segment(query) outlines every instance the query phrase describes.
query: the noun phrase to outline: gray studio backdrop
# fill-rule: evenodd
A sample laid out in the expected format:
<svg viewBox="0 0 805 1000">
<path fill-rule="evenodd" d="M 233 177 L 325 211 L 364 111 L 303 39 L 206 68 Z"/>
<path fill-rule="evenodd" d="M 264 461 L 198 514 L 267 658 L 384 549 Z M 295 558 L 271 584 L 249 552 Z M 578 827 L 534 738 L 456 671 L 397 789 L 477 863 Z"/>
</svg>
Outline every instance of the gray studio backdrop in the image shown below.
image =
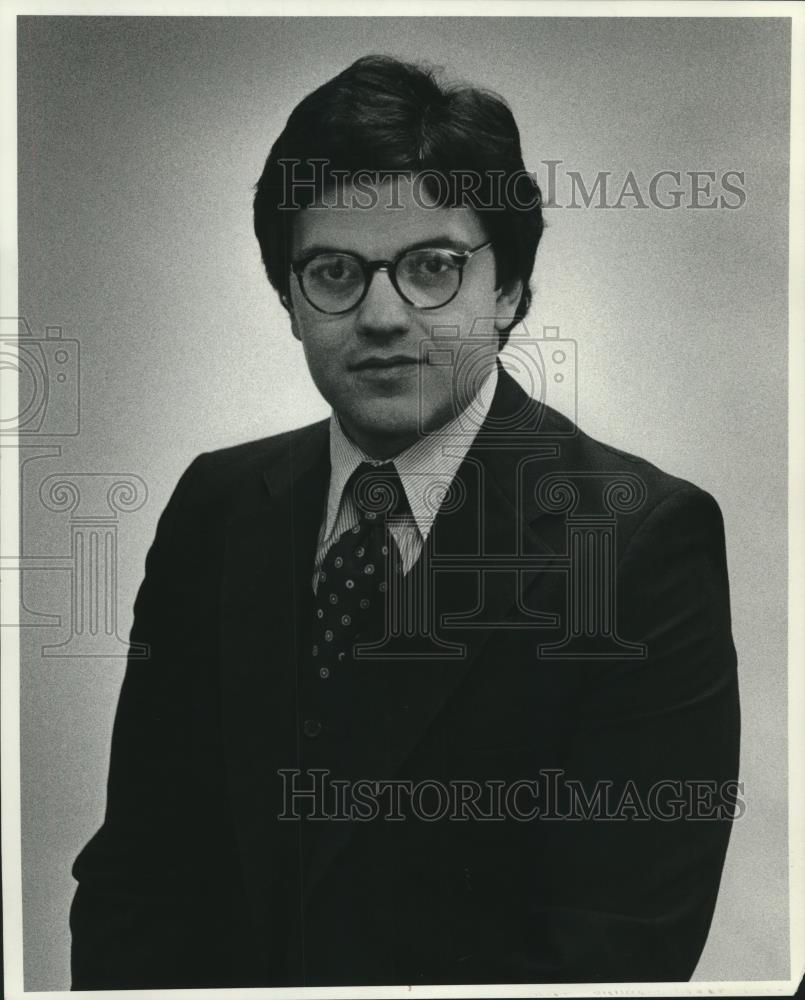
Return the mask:
<svg viewBox="0 0 805 1000">
<path fill-rule="evenodd" d="M 134 598 L 158 516 L 182 470 L 197 453 L 309 423 L 328 412 L 307 378 L 303 355 L 264 276 L 251 229 L 250 195 L 270 145 L 298 99 L 359 56 L 376 51 L 443 64 L 451 74 L 491 87 L 508 98 L 521 127 L 526 163 L 545 185 L 553 168 L 557 194 L 538 259 L 530 335 L 552 326 L 577 349 L 578 423 L 589 433 L 701 485 L 717 498 L 724 514 L 742 695 L 746 815 L 735 825 L 718 905 L 697 980 L 787 978 L 786 627 L 787 249 L 789 22 L 783 19 L 280 19 L 23 17 L 19 22 L 19 192 L 20 312 L 29 325 L 31 370 L 22 383 L 23 462 L 22 809 L 25 976 L 29 991 L 69 987 L 70 863 L 102 819 L 110 735 Z M 569 207 L 573 171 L 590 187 L 599 171 L 609 171 L 615 201 L 631 170 L 645 207 L 632 195 L 615 207 Z M 682 172 L 680 208 L 659 208 L 646 194 L 650 179 L 663 169 Z M 690 171 L 714 171 L 712 190 L 693 195 Z M 85 580 L 88 565 L 101 566 L 102 579 Z M 565 410 L 575 402 L 549 393 L 549 400 Z M 666 177 L 657 200 L 672 204 Z M 45 391 L 47 412 L 35 401 Z"/>
</svg>

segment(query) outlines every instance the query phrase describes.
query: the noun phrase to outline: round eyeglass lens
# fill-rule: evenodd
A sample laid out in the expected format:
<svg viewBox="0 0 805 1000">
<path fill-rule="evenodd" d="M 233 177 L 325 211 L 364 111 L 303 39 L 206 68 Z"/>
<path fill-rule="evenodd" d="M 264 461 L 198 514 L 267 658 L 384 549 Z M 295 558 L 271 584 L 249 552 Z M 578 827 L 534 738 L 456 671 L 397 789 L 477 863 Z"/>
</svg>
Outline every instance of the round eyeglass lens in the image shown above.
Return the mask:
<svg viewBox="0 0 805 1000">
<path fill-rule="evenodd" d="M 434 308 L 446 303 L 457 293 L 461 279 L 461 265 L 447 253 L 437 249 L 417 249 L 407 253 L 398 261 L 396 275 L 400 290 L 414 305 L 423 308 Z"/>
<path fill-rule="evenodd" d="M 364 290 L 364 275 L 359 261 L 349 255 L 339 254 L 321 254 L 311 259 L 305 266 L 301 273 L 302 286 L 306 295 L 313 305 L 327 312 L 339 312 L 347 310 L 358 301 Z"/>
</svg>

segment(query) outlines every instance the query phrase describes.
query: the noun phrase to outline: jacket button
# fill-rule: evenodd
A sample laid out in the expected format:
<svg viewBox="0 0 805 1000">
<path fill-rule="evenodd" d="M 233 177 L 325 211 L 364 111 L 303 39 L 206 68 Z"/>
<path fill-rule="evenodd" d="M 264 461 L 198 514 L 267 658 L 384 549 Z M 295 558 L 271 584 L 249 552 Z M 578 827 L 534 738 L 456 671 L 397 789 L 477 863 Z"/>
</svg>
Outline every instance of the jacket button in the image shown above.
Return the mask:
<svg viewBox="0 0 805 1000">
<path fill-rule="evenodd" d="M 318 720 L 308 719 L 303 722 L 303 731 L 305 736 L 311 739 L 317 738 L 320 734 L 322 730 L 322 725 Z"/>
</svg>

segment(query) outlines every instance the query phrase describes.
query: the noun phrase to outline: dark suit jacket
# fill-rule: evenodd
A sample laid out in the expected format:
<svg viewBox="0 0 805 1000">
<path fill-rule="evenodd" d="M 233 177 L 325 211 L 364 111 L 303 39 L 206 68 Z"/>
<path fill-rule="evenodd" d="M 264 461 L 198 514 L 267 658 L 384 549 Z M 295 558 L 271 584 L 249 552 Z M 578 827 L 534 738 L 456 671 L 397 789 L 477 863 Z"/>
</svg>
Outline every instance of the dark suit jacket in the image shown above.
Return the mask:
<svg viewBox="0 0 805 1000">
<path fill-rule="evenodd" d="M 688 980 L 695 968 L 710 926 L 731 825 L 723 785 L 737 778 L 739 715 L 722 518 L 712 496 L 640 459 L 593 441 L 556 412 L 529 399 L 503 372 L 489 417 L 458 473 L 456 491 L 437 517 L 422 563 L 434 567 L 428 606 L 435 621 L 428 659 L 397 635 L 385 649 L 398 657 L 356 660 L 349 670 L 349 697 L 336 699 L 305 657 L 314 548 L 329 477 L 327 422 L 198 457 L 185 472 L 160 519 L 135 607 L 132 643 L 148 643 L 149 658 L 129 659 L 113 734 L 106 819 L 74 865 L 79 885 L 71 913 L 74 989 L 436 983 Z M 459 820 L 283 821 L 283 769 L 327 768 L 333 778 L 503 781 L 537 778 L 541 769 L 578 782 L 590 799 L 601 782 L 630 798 L 616 818 Z M 681 791 L 682 817 L 674 819 L 668 802 Z M 312 718 L 323 726 L 313 740 L 303 723 Z M 559 815 L 569 801 L 561 785 Z"/>
</svg>

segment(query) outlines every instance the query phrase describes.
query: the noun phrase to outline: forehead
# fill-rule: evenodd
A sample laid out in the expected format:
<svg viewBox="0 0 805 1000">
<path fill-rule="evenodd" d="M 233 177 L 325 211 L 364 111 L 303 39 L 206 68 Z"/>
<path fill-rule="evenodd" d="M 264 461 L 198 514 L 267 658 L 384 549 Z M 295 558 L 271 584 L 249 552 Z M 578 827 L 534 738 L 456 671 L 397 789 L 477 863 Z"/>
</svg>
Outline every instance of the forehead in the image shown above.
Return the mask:
<svg viewBox="0 0 805 1000">
<path fill-rule="evenodd" d="M 352 252 L 371 259 L 390 258 L 409 246 L 429 241 L 469 247 L 484 241 L 486 236 L 480 216 L 470 207 L 435 207 L 423 188 L 410 180 L 399 178 L 379 184 L 346 184 L 338 191 L 330 191 L 314 206 L 297 211 L 293 218 L 291 253 L 293 257 L 301 256 L 314 247 L 323 247 Z"/>
</svg>

